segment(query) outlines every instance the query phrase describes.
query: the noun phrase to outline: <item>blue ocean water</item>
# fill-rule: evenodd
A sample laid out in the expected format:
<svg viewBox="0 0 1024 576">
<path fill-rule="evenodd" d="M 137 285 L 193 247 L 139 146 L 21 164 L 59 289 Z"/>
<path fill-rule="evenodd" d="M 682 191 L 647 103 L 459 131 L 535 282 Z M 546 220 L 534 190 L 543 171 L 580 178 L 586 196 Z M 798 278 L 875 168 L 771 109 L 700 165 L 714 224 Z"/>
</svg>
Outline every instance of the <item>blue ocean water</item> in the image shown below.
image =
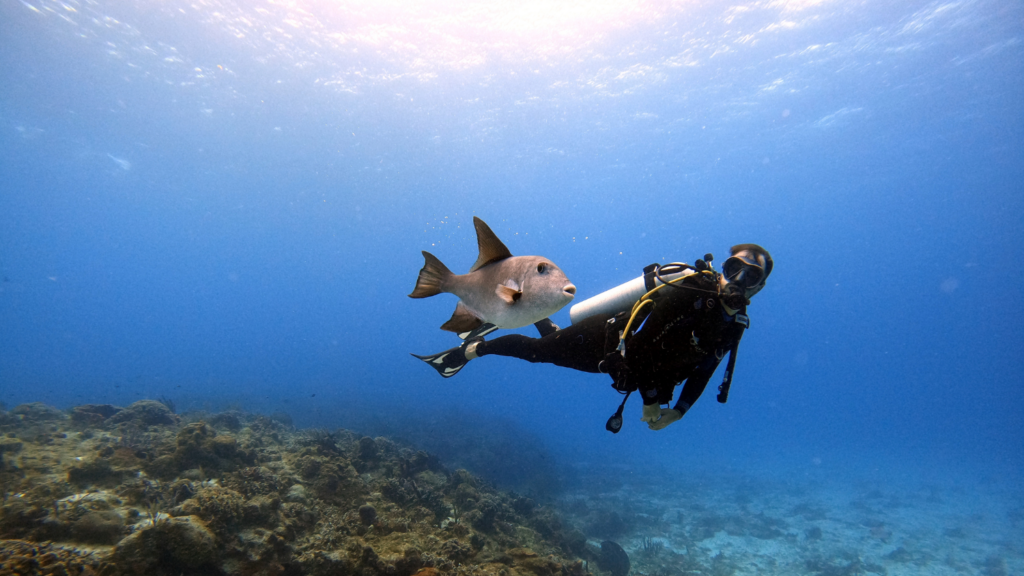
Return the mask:
<svg viewBox="0 0 1024 576">
<path fill-rule="evenodd" d="M 168 397 L 182 410 L 229 408 L 288 413 L 297 425 L 347 428 L 399 436 L 426 429 L 459 436 L 493 435 L 558 467 L 667 476 L 732 471 L 783 481 L 869 478 L 885 483 L 931 481 L 1017 488 L 1024 467 L 1022 267 L 1017 264 L 1024 211 L 1024 6 L 995 0 L 672 2 L 236 2 L 7 0 L 0 4 L 0 396 L 7 407 L 38 400 L 57 406 Z M 456 305 L 454 296 L 409 300 L 425 249 L 461 273 L 477 259 L 472 216 L 486 220 L 514 254 L 551 257 L 578 287 L 577 302 L 636 277 L 650 262 L 692 261 L 711 251 L 722 262 L 733 244 L 755 241 L 771 251 L 777 267 L 751 307 L 729 404 L 718 405 L 711 390 L 682 421 L 656 433 L 641 425 L 638 400 L 627 405 L 624 431 L 613 437 L 603 425 L 620 400 L 605 377 L 495 357 L 474 361 L 455 378 L 443 380 L 408 353 L 434 353 L 458 343 L 439 328 Z M 552 319 L 568 325 L 567 307 Z"/>
</svg>

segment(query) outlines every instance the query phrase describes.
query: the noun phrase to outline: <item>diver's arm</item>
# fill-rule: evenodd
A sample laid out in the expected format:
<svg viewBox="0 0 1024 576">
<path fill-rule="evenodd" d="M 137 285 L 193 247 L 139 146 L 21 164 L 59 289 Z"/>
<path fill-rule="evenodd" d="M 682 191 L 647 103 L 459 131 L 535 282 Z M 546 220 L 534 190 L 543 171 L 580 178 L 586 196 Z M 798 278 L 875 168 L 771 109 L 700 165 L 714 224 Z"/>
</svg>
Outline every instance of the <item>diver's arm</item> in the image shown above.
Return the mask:
<svg viewBox="0 0 1024 576">
<path fill-rule="evenodd" d="M 694 370 L 686 380 L 684 384 L 674 408 L 683 414 L 697 401 L 704 391 L 707 384 L 713 375 L 722 359 L 716 354 L 709 354 Z"/>
<path fill-rule="evenodd" d="M 662 405 L 671 401 L 674 382 L 663 382 L 658 387 L 651 383 L 646 387 L 642 386 L 639 388 L 644 402 L 641 420 L 647 423 L 649 428 L 653 430 L 661 430 L 681 418 L 682 414 L 674 409 L 662 408 Z"/>
<path fill-rule="evenodd" d="M 648 404 L 646 394 L 645 397 L 645 403 L 641 420 L 648 423 L 648 427 L 653 430 L 660 430 L 681 419 L 684 412 L 674 408 L 662 408 L 662 403 L 667 403 L 671 401 L 672 393 L 674 385 L 670 384 L 668 388 L 660 391 L 653 403 Z"/>
<path fill-rule="evenodd" d="M 653 407 L 644 406 L 644 416 L 643 420 L 648 422 L 649 428 L 653 430 L 660 430 L 681 419 L 702 393 L 720 361 L 716 355 L 709 355 L 709 357 L 696 368 L 686 380 L 679 397 L 673 408 L 663 408 L 655 412 L 654 408 L 661 408 L 657 405 Z"/>
</svg>

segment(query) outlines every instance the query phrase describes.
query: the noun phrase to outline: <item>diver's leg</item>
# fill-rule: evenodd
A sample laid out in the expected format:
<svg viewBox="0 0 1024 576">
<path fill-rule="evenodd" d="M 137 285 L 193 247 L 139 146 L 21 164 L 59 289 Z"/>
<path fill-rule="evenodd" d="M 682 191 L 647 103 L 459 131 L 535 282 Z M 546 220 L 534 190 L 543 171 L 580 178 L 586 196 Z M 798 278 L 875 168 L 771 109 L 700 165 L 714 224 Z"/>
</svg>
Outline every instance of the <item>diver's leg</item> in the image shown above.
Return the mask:
<svg viewBox="0 0 1024 576">
<path fill-rule="evenodd" d="M 550 333 L 542 338 L 533 338 L 516 334 L 504 336 L 488 341 L 477 342 L 471 349 L 469 356 L 497 355 L 517 358 L 535 363 L 549 363 L 586 372 L 599 373 L 598 365 L 604 359 L 607 316 L 599 315 L 585 319 L 579 323 Z"/>
</svg>

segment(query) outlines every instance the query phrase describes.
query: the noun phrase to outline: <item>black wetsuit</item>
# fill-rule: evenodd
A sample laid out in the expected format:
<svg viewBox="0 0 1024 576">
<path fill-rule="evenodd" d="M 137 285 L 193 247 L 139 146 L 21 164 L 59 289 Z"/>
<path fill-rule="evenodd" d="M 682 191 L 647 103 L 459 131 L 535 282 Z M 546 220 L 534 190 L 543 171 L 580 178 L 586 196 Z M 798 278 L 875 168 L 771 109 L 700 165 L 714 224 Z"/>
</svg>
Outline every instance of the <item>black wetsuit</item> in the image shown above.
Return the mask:
<svg viewBox="0 0 1024 576">
<path fill-rule="evenodd" d="M 615 387 L 621 390 L 639 389 L 645 404 L 664 404 L 671 401 L 674 388 L 679 382 L 686 381 L 674 408 L 684 413 L 699 398 L 723 357 L 738 343 L 745 325 L 726 313 L 719 300 L 716 280 L 709 274 L 687 276 L 678 287 L 663 287 L 655 296 L 655 304 L 642 311 L 647 316 L 635 319 L 626 343 L 625 361 L 621 362 L 615 348 L 619 341 L 618 334 L 628 322 L 629 312 L 591 316 L 571 326 L 540 338 L 532 338 L 522 335 L 509 335 L 478 343 L 477 356 L 494 355 L 514 357 L 532 362 L 549 363 L 591 373 L 607 372 L 613 375 Z M 737 313 L 745 314 L 745 307 Z"/>
</svg>

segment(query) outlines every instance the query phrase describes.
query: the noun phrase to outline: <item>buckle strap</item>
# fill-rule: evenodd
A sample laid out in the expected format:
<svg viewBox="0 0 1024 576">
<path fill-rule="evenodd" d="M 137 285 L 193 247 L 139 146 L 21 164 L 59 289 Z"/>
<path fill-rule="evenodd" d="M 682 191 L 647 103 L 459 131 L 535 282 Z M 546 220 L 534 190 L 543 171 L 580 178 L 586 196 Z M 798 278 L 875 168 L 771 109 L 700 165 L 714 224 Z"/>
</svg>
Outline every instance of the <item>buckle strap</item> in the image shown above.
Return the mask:
<svg viewBox="0 0 1024 576">
<path fill-rule="evenodd" d="M 646 291 L 652 291 L 656 286 L 655 280 L 656 276 L 656 272 L 661 265 L 658 263 L 653 263 L 643 268 L 643 274 Z"/>
</svg>

